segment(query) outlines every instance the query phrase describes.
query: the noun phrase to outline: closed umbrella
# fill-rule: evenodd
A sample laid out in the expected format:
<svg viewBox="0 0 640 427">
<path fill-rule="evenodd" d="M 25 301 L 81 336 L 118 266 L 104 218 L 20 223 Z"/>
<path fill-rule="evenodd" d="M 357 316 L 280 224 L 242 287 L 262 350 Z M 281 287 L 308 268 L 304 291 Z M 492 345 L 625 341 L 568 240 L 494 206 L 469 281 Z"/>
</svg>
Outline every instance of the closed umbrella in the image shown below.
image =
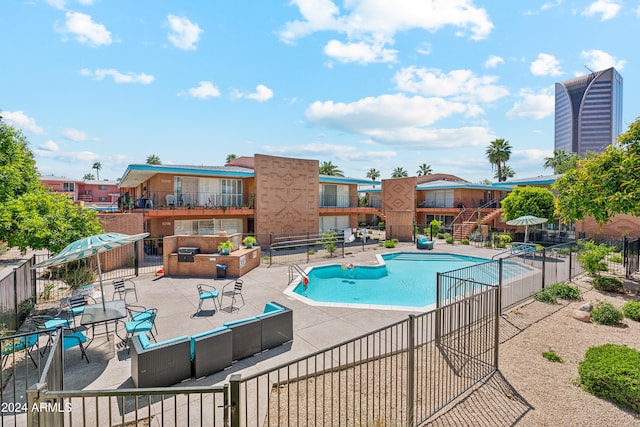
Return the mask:
<svg viewBox="0 0 640 427">
<path fill-rule="evenodd" d="M 144 233 L 133 235 L 129 235 L 118 233 L 105 233 L 87 237 L 76 241 L 70 244 L 54 256 L 33 266 L 34 269 L 59 265 L 74 261 L 84 259 L 96 255 L 97 261 L 99 280 L 102 297 L 102 303 L 104 309 L 104 294 L 100 261 L 99 253 L 129 244 L 147 237 L 150 233 Z"/>
<path fill-rule="evenodd" d="M 531 225 L 535 225 L 545 223 L 549 220 L 548 219 L 529 215 L 524 215 L 526 216 L 521 216 L 515 219 L 507 221 L 506 224 L 510 225 L 521 226 L 525 225 L 525 235 L 524 242 L 526 243 L 528 239 L 528 227 Z"/>
</svg>

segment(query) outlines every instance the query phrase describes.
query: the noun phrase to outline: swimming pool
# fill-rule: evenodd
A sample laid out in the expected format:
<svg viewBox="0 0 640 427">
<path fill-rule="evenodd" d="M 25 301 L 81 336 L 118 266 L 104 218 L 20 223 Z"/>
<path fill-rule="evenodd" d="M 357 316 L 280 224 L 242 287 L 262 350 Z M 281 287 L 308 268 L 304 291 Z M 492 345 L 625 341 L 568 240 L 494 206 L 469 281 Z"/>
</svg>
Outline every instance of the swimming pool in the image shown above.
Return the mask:
<svg viewBox="0 0 640 427">
<path fill-rule="evenodd" d="M 359 305 L 403 309 L 425 308 L 436 303 L 436 277 L 438 272 L 446 272 L 490 261 L 489 259 L 448 253 L 431 253 L 400 252 L 378 255 L 380 265 L 374 266 L 344 264 L 319 266 L 308 269 L 308 286 L 301 282 L 289 289 L 287 293 L 294 297 L 316 305 Z"/>
</svg>

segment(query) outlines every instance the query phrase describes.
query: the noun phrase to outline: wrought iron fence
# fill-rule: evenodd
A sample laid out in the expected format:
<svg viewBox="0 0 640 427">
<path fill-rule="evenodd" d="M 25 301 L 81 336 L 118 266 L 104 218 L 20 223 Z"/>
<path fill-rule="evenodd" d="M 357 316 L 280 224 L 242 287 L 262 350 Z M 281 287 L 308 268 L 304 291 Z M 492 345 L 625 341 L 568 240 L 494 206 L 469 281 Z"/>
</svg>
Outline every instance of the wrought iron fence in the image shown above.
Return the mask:
<svg viewBox="0 0 640 427">
<path fill-rule="evenodd" d="M 624 259 L 625 271 L 625 275 L 628 279 L 635 273 L 640 270 L 640 238 L 636 238 L 634 239 L 625 239 Z"/>
</svg>

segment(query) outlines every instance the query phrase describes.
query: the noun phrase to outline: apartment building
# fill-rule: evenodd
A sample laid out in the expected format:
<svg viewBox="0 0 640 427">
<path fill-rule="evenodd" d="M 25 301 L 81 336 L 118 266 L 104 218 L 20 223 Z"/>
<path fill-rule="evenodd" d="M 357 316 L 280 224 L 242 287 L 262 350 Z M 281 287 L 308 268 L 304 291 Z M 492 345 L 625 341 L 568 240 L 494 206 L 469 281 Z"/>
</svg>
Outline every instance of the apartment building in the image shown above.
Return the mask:
<svg viewBox="0 0 640 427">
<path fill-rule="evenodd" d="M 117 182 L 105 180 L 104 181 L 94 180 L 76 180 L 63 177 L 49 176 L 41 176 L 40 180 L 45 187 L 54 192 L 64 194 L 74 201 L 84 205 L 86 208 L 101 210 L 117 210 L 116 203 L 120 194 Z"/>
</svg>

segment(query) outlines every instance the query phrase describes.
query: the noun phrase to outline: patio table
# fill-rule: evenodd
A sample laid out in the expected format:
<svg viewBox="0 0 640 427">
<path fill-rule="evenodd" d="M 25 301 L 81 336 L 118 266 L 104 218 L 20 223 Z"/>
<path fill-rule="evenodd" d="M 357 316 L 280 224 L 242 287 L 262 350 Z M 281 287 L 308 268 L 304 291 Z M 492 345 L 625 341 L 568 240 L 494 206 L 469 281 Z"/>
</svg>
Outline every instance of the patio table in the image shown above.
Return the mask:
<svg viewBox="0 0 640 427">
<path fill-rule="evenodd" d="M 104 308 L 102 303 L 91 304 L 86 306 L 81 318 L 80 324 L 84 326 L 91 326 L 92 330 L 92 334 L 91 338 L 87 344 L 87 347 L 93 341 L 95 334 L 95 325 L 103 323 L 105 324 L 107 339 L 109 339 L 108 328 L 109 321 L 115 323 L 114 329 L 117 336 L 117 320 L 127 317 L 126 300 L 113 300 L 115 301 L 104 302 Z"/>
</svg>

